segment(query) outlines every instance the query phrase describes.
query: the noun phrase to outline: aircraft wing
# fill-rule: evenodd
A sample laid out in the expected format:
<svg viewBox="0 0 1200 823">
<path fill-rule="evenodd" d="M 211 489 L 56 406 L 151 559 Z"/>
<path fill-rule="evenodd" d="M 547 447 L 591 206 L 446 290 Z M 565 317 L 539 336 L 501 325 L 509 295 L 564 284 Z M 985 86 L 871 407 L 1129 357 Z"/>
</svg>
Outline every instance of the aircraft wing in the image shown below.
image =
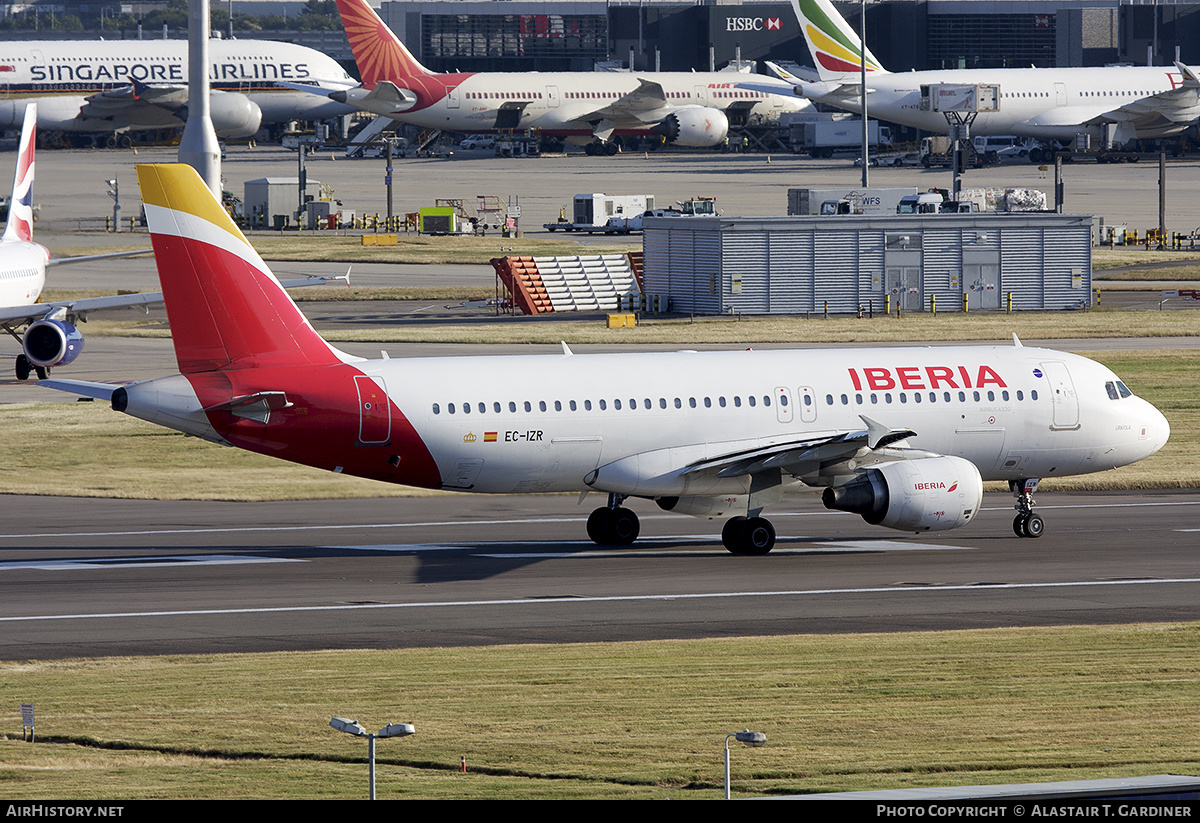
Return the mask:
<svg viewBox="0 0 1200 823">
<path fill-rule="evenodd" d="M 1179 86 L 1150 96 L 1139 98 L 1116 108 L 1106 105 L 1057 107 L 1031 119 L 1029 125 L 1044 126 L 1098 125 L 1116 123 L 1145 136 L 1160 132 L 1167 134 L 1194 123 L 1200 115 L 1200 76 L 1191 68 L 1181 63 L 1175 63 L 1183 81 Z"/>
<path fill-rule="evenodd" d="M 830 484 L 834 478 L 853 475 L 857 468 L 900 459 L 931 456 L 927 452 L 890 447 L 916 435 L 912 430 L 890 428 L 862 415 L 866 428 L 852 431 L 809 432 L 802 438 L 724 442 L 664 449 L 633 455 L 599 467 L 587 481 L 593 488 L 643 496 L 678 495 L 681 488 L 702 489 L 718 488 L 722 481 L 743 476 L 764 487 L 779 485 L 784 473 L 811 485 Z"/>
<path fill-rule="evenodd" d="M 824 469 L 868 452 L 878 452 L 910 437 L 915 437 L 916 433 L 908 429 L 892 429 L 865 416 L 860 416 L 868 427 L 861 431 L 816 433 L 800 440 L 777 443 L 698 461 L 687 468 L 684 474 L 715 473 L 718 478 L 726 478 L 757 474 L 764 471 L 778 469 L 797 478 L 814 477 Z"/>
<path fill-rule="evenodd" d="M 639 84 L 637 88 L 604 106 L 583 114 L 577 119 L 590 122 L 601 121 L 608 121 L 614 124 L 626 123 L 633 121 L 640 123 L 660 120 L 669 106 L 663 87 L 658 82 L 639 78 Z"/>
<path fill-rule="evenodd" d="M 187 101 L 187 86 L 151 86 L 136 81 L 132 84 L 113 88 L 88 96 L 80 110 L 80 117 L 111 121 L 115 127 L 119 124 L 130 124 L 145 128 L 178 126 L 179 120 L 175 114 Z"/>
<path fill-rule="evenodd" d="M 47 302 L 23 306 L 0 308 L 0 324 L 16 327 L 37 321 L 53 314 L 85 320 L 90 312 L 129 308 L 141 308 L 147 311 L 149 306 L 164 302 L 162 291 L 151 292 L 122 294 L 100 297 Z M 280 281 L 284 288 L 295 288 L 344 282 L 349 286 L 349 274 L 338 276 L 322 276 Z M 74 262 L 82 258 L 70 258 L 60 262 Z"/>
</svg>

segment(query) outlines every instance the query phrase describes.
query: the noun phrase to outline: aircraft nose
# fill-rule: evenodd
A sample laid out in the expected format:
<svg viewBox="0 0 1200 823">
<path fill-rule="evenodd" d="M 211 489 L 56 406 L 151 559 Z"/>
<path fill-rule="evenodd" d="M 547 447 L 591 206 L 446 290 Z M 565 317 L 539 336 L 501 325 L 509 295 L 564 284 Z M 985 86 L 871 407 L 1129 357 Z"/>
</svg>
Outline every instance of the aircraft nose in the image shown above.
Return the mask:
<svg viewBox="0 0 1200 823">
<path fill-rule="evenodd" d="M 1146 456 L 1154 454 L 1161 450 L 1168 441 L 1170 434 L 1170 425 L 1167 418 L 1155 407 L 1147 402 L 1147 413 L 1143 418 L 1144 422 L 1142 427 L 1145 431 L 1145 441 L 1149 447 Z"/>
</svg>

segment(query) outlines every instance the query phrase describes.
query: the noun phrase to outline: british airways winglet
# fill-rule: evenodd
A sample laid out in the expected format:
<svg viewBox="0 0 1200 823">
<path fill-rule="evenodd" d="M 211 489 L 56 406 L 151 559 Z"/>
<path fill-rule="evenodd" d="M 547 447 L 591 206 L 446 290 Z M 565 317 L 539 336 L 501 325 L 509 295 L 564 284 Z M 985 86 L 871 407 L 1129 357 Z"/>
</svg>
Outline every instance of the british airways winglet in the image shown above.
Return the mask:
<svg viewBox="0 0 1200 823">
<path fill-rule="evenodd" d="M 190 167 L 175 165 L 140 166 L 138 172 L 181 374 L 123 385 L 51 380 L 41 385 L 110 400 L 115 410 L 199 437 L 331 471 L 415 486 L 483 493 L 595 491 L 608 493 L 608 505 L 592 511 L 586 530 L 597 544 L 630 544 L 638 537 L 638 517 L 622 504 L 631 497 L 652 500 L 662 509 L 709 518 L 727 518 L 722 542 L 734 554 L 765 554 L 775 543 L 775 529 L 760 513 L 790 485 L 821 486 L 827 507 L 861 514 L 868 523 L 909 531 L 944 530 L 967 525 L 980 511 L 983 479 L 1008 481 L 1018 501 L 1014 530 L 1020 536 L 1039 537 L 1044 522 L 1032 509 L 1038 478 L 1100 471 L 1138 461 L 1160 450 L 1169 436 L 1168 422 L 1151 404 L 1133 395 L 1110 369 L 1080 356 L 1016 345 L 974 347 L 574 355 L 566 346 L 556 355 L 363 360 L 340 352 L 322 340 Z"/>
</svg>

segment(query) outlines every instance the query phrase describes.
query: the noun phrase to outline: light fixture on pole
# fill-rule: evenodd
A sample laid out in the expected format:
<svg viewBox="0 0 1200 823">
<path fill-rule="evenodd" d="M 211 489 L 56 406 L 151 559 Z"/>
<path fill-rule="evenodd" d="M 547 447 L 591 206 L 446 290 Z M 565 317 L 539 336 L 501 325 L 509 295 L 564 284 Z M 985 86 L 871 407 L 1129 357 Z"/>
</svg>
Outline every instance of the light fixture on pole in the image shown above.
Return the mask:
<svg viewBox="0 0 1200 823">
<path fill-rule="evenodd" d="M 368 741 L 369 779 L 369 800 L 375 800 L 375 742 L 376 738 L 401 737 L 415 734 L 415 727 L 411 724 L 389 724 L 375 734 L 369 733 L 357 720 L 335 717 L 330 722 L 331 727 L 339 731 L 361 737 L 366 737 Z"/>
<path fill-rule="evenodd" d="M 746 729 L 741 732 L 725 735 L 724 752 L 724 796 L 726 800 L 730 800 L 730 764 L 729 739 L 734 738 L 748 747 L 762 747 L 767 743 L 765 734 Z"/>
</svg>

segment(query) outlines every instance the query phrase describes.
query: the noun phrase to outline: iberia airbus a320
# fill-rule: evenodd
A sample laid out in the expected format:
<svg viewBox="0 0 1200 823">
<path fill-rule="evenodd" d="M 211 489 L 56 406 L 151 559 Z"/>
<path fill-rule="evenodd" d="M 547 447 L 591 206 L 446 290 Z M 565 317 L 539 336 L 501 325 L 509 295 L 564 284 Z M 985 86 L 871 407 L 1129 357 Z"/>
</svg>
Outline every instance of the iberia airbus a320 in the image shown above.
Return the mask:
<svg viewBox="0 0 1200 823">
<path fill-rule="evenodd" d="M 51 379 L 41 385 L 110 400 L 114 409 L 195 436 L 335 472 L 422 487 L 482 493 L 593 491 L 608 493 L 608 505 L 592 512 L 587 534 L 599 544 L 630 544 L 638 537 L 638 518 L 624 503 L 641 497 L 668 511 L 726 519 L 722 542 L 735 554 L 765 554 L 775 545 L 775 530 L 762 513 L 789 485 L 821 486 L 827 507 L 861 514 L 868 523 L 919 533 L 968 525 L 980 510 L 983 479 L 1008 481 L 1017 499 L 1016 534 L 1037 538 L 1044 524 L 1032 507 L 1038 479 L 1101 471 L 1139 461 L 1161 449 L 1170 435 L 1167 420 L 1149 403 L 1137 397 L 1108 368 L 1083 357 L 1020 345 L 971 347 L 575 355 L 566 346 L 556 355 L 362 360 L 339 351 L 322 340 L 192 169 L 181 165 L 150 165 L 137 168 L 181 374 L 122 385 Z"/>
</svg>

